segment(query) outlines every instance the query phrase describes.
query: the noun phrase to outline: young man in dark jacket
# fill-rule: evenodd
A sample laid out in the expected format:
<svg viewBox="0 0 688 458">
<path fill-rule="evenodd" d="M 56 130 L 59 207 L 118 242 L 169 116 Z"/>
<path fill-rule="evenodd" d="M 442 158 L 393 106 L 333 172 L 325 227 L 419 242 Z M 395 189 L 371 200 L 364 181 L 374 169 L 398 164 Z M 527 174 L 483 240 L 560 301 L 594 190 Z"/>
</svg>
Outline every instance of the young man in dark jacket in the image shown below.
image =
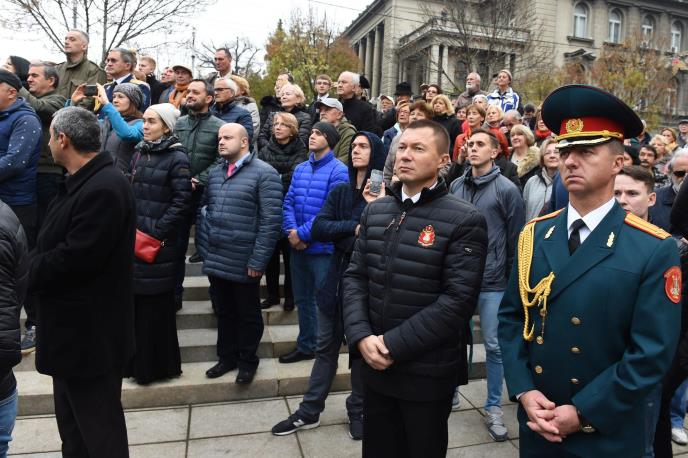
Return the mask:
<svg viewBox="0 0 688 458">
<path fill-rule="evenodd" d="M 484 421 L 492 438 L 496 441 L 503 441 L 508 438 L 501 407 L 501 398 L 503 382 L 503 373 L 501 353 L 498 340 L 498 324 L 497 313 L 506 287 L 516 250 L 518 236 L 525 222 L 525 206 L 519 190 L 514 183 L 502 175 L 499 168 L 494 162 L 499 152 L 499 144 L 495 135 L 488 131 L 479 129 L 473 131 L 467 143 L 467 156 L 471 166 L 462 177 L 457 178 L 451 185 L 450 193 L 475 205 L 485 218 L 488 229 L 488 248 L 486 264 L 478 302 L 481 329 L 485 345 L 487 373 L 487 392 Z"/>
<path fill-rule="evenodd" d="M 248 384 L 252 382 L 259 362 L 256 354 L 263 332 L 263 324 L 259 300 L 259 283 L 269 261 L 280 234 L 282 218 L 282 186 L 280 178 L 274 168 L 256 157 L 256 153 L 251 153 L 248 134 L 242 125 L 230 122 L 219 129 L 219 152 L 223 161 L 211 171 L 204 196 L 198 232 L 199 251 L 204 261 L 203 272 L 208 275 L 213 289 L 214 304 L 218 318 L 218 332 L 217 349 L 219 362 L 205 373 L 209 378 L 216 378 L 234 369 L 239 368 L 236 384 Z"/>
<path fill-rule="evenodd" d="M 334 243 L 334 251 L 324 283 L 317 296 L 317 311 L 318 333 L 315 360 L 309 381 L 309 388 L 298 410 L 288 418 L 273 427 L 272 432 L 276 435 L 287 435 L 302 429 L 312 429 L 320 424 L 319 417 L 325 406 L 325 402 L 337 369 L 339 352 L 344 336 L 342 309 L 341 280 L 350 259 L 358 229 L 361 214 L 367 203 L 379 197 L 366 192 L 366 184 L 373 169 L 383 170 L 385 157 L 382 141 L 374 134 L 367 132 L 358 132 L 351 141 L 349 159 L 349 183 L 342 183 L 333 188 L 313 224 L 311 234 L 315 240 Z M 360 378 L 360 359 L 351 360 L 351 378 L 352 392 L 346 402 L 349 419 L 349 434 L 352 439 L 359 440 L 363 437 L 363 396 Z"/>
<path fill-rule="evenodd" d="M 445 457 L 447 448 L 448 434 L 447 421 L 450 413 L 452 397 L 461 368 L 465 370 L 466 358 L 459 350 L 466 336 L 464 332 L 476 306 L 485 262 L 487 239 L 485 219 L 471 204 L 449 195 L 439 172 L 449 160 L 448 150 L 449 140 L 446 130 L 433 121 L 421 120 L 410 124 L 400 138 L 395 169 L 400 180 L 390 188 L 390 195 L 369 204 L 363 212 L 359 233 L 349 268 L 344 275 L 343 287 L 344 319 L 347 339 L 352 353 L 363 357 L 364 415 L 363 456 Z"/>
<path fill-rule="evenodd" d="M 2 336 L 0 340 L 0 456 L 6 456 L 17 412 L 17 405 L 18 397 L 15 378 L 11 368 L 21 361 L 20 344 L 20 310 L 26 292 L 28 273 L 27 240 L 18 218 L 14 214 L 8 205 L 0 201 L 0 310 L 2 314 L 0 321 L 0 332 Z"/>
</svg>

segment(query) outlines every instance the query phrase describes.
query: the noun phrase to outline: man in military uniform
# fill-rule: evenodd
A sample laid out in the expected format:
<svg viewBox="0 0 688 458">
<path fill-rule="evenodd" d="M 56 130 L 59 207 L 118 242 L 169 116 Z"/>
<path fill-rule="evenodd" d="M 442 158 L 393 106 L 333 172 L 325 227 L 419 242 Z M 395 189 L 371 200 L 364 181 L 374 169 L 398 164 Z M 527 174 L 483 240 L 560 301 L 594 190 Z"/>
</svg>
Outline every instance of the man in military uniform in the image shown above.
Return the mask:
<svg viewBox="0 0 688 458">
<path fill-rule="evenodd" d="M 591 86 L 573 85 L 557 89 L 543 102 L 542 114 L 545 125 L 557 135 L 562 162 L 559 172 L 571 200 L 565 209 L 527 223 L 520 236 L 515 264 L 499 313 L 499 337 L 507 386 L 512 400 L 519 400 L 520 454 L 527 457 L 640 457 L 646 453 L 654 426 L 646 424 L 647 397 L 669 368 L 678 339 L 680 318 L 681 274 L 676 246 L 668 233 L 625 211 L 615 201 L 613 193 L 614 179 L 623 166 L 623 139 L 636 137 L 643 129 L 640 119 L 626 104 L 610 94 Z"/>
</svg>

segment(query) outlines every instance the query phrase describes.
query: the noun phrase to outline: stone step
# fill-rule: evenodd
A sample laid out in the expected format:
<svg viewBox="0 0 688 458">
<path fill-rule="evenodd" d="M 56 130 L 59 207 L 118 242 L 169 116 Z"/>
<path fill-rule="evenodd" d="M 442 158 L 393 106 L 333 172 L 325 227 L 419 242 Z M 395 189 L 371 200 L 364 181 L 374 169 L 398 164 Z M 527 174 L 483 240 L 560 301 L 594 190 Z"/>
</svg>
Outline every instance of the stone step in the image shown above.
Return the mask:
<svg viewBox="0 0 688 458">
<path fill-rule="evenodd" d="M 183 298 L 184 301 L 205 301 L 209 300 L 209 295 L 208 290 L 210 283 L 207 276 L 201 275 L 186 276 L 183 285 L 184 289 Z M 262 276 L 260 283 L 260 296 L 262 300 L 267 297 L 267 289 L 265 276 Z M 280 297 L 284 297 L 283 283 L 284 285 L 284 275 L 280 275 L 279 280 L 279 291 Z"/>
<path fill-rule="evenodd" d="M 207 300 L 205 301 L 185 301 L 181 310 L 177 312 L 177 316 L 176 321 L 178 330 L 186 329 L 209 328 L 217 328 L 217 320 L 212 308 L 211 302 Z M 274 325 L 298 324 L 298 315 L 296 310 L 287 312 L 283 310 L 282 304 L 273 306 L 268 309 L 262 310 L 263 321 L 266 326 Z"/>
<path fill-rule="evenodd" d="M 125 409 L 158 407 L 264 398 L 280 396 L 301 395 L 306 391 L 313 361 L 304 361 L 292 364 L 281 364 L 274 358 L 261 359 L 256 377 L 251 385 L 239 386 L 234 383 L 236 371 L 216 379 L 208 379 L 204 373 L 213 364 L 206 362 L 194 362 L 182 364 L 183 376 L 164 382 L 158 382 L 145 386 L 140 386 L 128 379 L 124 380 L 122 396 L 123 405 Z M 54 413 L 51 377 L 39 374 L 35 371 L 24 371 L 15 373 L 19 389 L 19 415 L 41 415 Z M 339 391 L 350 390 L 348 359 L 346 353 L 339 356 L 339 366 L 330 391 Z M 474 350 L 474 359 L 470 379 L 485 378 L 485 353 L 482 345 L 475 345 Z"/>
</svg>

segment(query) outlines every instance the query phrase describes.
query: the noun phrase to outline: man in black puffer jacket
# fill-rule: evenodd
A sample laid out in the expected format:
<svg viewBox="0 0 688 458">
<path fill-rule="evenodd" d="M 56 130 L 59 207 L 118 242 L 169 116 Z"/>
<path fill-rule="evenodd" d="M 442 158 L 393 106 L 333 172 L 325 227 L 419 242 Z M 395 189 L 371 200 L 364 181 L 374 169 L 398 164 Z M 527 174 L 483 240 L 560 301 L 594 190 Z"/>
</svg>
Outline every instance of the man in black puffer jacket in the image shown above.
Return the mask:
<svg viewBox="0 0 688 458">
<path fill-rule="evenodd" d="M 17 409 L 17 399 L 16 380 L 11 368 L 21 361 L 19 318 L 21 305 L 25 297 L 28 273 L 27 240 L 20 222 L 8 205 L 0 201 L 0 354 L 0 455 L 4 456 L 8 449 L 8 444 L 15 421 Z"/>
<path fill-rule="evenodd" d="M 447 193 L 446 185 L 438 174 L 448 160 L 448 133 L 434 121 L 421 120 L 410 124 L 400 138 L 395 167 L 400 181 L 390 189 L 391 196 L 371 202 L 363 212 L 359 234 L 349 267 L 344 276 L 344 320 L 347 339 L 353 354 L 360 353 L 365 361 L 362 372 L 364 391 L 364 423 L 363 456 L 445 457 L 448 439 L 447 421 L 450 413 L 453 390 L 467 362 L 459 347 L 467 337 L 464 332 L 475 309 L 485 263 L 487 240 L 485 220 L 474 206 Z"/>
</svg>

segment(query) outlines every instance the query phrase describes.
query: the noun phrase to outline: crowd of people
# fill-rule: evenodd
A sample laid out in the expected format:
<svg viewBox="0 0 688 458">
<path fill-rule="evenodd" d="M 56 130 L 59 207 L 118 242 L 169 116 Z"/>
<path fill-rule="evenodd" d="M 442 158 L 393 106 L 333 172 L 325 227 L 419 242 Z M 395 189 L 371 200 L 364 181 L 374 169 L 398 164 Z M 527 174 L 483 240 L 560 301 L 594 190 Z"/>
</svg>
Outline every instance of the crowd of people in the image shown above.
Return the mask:
<svg viewBox="0 0 688 458">
<path fill-rule="evenodd" d="M 318 426 L 336 371 L 341 344 L 349 345 L 352 391 L 346 402 L 350 438 L 363 441 L 363 456 L 445 456 L 448 415 L 460 406 L 460 386 L 468 383 L 473 314 L 477 311 L 486 355 L 485 427 L 495 442 L 509 439 L 501 403 L 505 377 L 511 398 L 519 401 L 521 456 L 671 456 L 671 443 L 688 444 L 683 426 L 688 400 L 688 345 L 679 340 L 681 273 L 678 253 L 688 253 L 688 188 L 681 186 L 688 170 L 688 118 L 652 136 L 637 115 L 612 95 L 583 86 L 557 90 L 541 105 L 526 103 L 514 89 L 510 70 L 498 71 L 492 92 L 484 91 L 480 74 L 470 73 L 461 94 L 444 94 L 440 85 L 397 83 L 395 93 L 368 100 L 366 77 L 351 71 L 315 77 L 316 96 L 311 102 L 287 70 L 276 78 L 273 95 L 254 101 L 247 80 L 231 73 L 232 55 L 226 48 L 215 50 L 215 73 L 197 79 L 188 65 L 173 65 L 157 73 L 155 60 L 120 47 L 109 51 L 104 70 L 88 59 L 89 35 L 74 29 L 64 37 L 65 62 L 58 64 L 9 56 L 0 75 L 0 359 L 0 456 L 6 453 L 17 408 L 17 386 L 11 368 L 35 349 L 37 371 L 53 377 L 56 416 L 65 456 L 128 457 L 126 429 L 120 399 L 123 376 L 142 384 L 183 376 L 175 316 L 181 308 L 186 263 L 202 262 L 217 323 L 217 361 L 205 374 L 214 379 L 236 370 L 236 384 L 251 384 L 260 362 L 257 353 L 264 326 L 260 309 L 278 307 L 298 313 L 299 332 L 295 348 L 278 359 L 281 365 L 314 359 L 308 389 L 297 411 L 271 429 L 278 437 Z M 579 355 L 587 378 L 556 379 L 556 358 L 543 342 L 548 299 L 557 307 L 572 308 L 565 319 L 553 312 L 546 340 L 563 352 Z M 561 327 L 570 320 L 575 328 L 583 320 L 597 323 L 587 336 Z M 601 307 L 595 319 L 576 307 L 581 299 Z M 594 343 L 575 344 L 592 336 L 609 339 L 596 358 Z M 19 308 L 28 314 L 23 335 L 19 328 Z M 261 300 L 259 284 L 265 275 L 268 295 Z M 193 227 L 196 252 L 186 256 Z M 629 428 L 610 424 L 632 416 Z"/>
</svg>

